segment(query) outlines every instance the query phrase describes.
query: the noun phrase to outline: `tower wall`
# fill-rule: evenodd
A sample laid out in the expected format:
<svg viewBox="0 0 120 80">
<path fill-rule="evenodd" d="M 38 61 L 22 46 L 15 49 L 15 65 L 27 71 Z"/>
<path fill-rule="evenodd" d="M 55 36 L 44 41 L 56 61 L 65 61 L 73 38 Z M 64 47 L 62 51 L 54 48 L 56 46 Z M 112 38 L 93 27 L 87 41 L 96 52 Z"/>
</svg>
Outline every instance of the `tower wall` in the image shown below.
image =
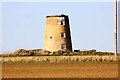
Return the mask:
<svg viewBox="0 0 120 80">
<path fill-rule="evenodd" d="M 46 19 L 46 26 L 44 38 L 44 49 L 46 50 L 53 51 L 51 52 L 61 50 L 68 51 L 72 51 L 71 35 L 70 32 L 69 20 L 68 16 L 64 15 L 58 15 L 54 16 L 47 16 Z"/>
</svg>

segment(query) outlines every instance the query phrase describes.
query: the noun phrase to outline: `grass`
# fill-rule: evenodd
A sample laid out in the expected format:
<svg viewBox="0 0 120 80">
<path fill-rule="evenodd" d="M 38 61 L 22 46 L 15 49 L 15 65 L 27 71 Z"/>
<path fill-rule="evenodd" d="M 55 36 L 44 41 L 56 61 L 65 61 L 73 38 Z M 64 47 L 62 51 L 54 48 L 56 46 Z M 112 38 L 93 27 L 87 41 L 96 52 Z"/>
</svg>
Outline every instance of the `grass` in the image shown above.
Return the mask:
<svg viewBox="0 0 120 80">
<path fill-rule="evenodd" d="M 27 56 L 23 57 L 3 57 L 1 61 L 3 62 L 1 63 L 17 63 L 15 62 L 24 63 L 29 63 L 44 62 L 52 62 L 50 63 L 57 62 L 115 62 L 120 61 L 120 60 L 114 58 L 116 57 L 112 56 L 33 56 L 25 57 Z"/>
</svg>

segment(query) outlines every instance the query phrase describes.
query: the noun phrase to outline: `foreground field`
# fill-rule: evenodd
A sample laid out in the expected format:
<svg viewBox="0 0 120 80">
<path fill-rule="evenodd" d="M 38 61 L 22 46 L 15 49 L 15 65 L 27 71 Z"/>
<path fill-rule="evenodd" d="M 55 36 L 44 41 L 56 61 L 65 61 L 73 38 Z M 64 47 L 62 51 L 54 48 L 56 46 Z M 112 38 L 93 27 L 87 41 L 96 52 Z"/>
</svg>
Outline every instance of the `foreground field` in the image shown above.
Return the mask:
<svg viewBox="0 0 120 80">
<path fill-rule="evenodd" d="M 5 63 L 1 66 L 3 67 L 2 72 L 3 73 L 2 76 L 4 78 L 117 78 L 118 76 L 118 63 L 116 62 L 62 62 L 54 63 L 44 62 L 40 62 L 38 63 Z"/>
</svg>

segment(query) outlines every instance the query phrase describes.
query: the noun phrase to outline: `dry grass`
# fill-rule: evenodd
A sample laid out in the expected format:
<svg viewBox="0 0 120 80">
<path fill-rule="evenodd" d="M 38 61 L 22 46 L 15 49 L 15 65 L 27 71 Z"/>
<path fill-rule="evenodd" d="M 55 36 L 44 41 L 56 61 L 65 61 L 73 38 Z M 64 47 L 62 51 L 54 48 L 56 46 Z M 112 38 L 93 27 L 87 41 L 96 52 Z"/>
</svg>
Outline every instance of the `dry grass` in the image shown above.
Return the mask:
<svg viewBox="0 0 120 80">
<path fill-rule="evenodd" d="M 5 78 L 117 78 L 118 76 L 118 63 L 116 62 L 66 62 L 52 63 L 46 62 L 42 62 L 40 63 L 7 63 L 6 65 L 6 63 L 1 66 L 3 67 L 2 74 L 3 72 L 2 77 Z"/>
<path fill-rule="evenodd" d="M 28 63 L 33 62 L 90 62 L 88 61 L 95 62 L 102 62 L 103 60 L 103 62 L 107 61 L 111 62 L 109 61 L 116 61 L 114 56 L 31 56 L 29 57 L 3 57 L 2 60 L 3 63 L 10 62 L 24 62 Z"/>
</svg>

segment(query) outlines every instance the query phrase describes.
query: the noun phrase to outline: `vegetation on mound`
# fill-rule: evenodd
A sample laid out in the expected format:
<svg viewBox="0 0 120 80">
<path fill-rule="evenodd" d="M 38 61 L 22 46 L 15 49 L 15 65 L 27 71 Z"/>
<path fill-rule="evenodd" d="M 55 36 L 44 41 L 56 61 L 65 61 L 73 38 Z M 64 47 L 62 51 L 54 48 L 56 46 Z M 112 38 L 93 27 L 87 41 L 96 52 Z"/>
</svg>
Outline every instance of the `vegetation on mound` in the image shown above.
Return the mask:
<svg viewBox="0 0 120 80">
<path fill-rule="evenodd" d="M 0 57 L 10 57 L 23 56 L 87 56 L 96 55 L 101 56 L 110 55 L 114 55 L 114 53 L 110 52 L 96 52 L 96 50 L 82 51 L 73 52 L 61 51 L 62 50 L 58 51 L 52 52 L 46 50 L 40 49 L 27 50 L 23 49 L 20 49 L 14 52 L 15 53 L 7 54 L 1 54 Z"/>
</svg>

